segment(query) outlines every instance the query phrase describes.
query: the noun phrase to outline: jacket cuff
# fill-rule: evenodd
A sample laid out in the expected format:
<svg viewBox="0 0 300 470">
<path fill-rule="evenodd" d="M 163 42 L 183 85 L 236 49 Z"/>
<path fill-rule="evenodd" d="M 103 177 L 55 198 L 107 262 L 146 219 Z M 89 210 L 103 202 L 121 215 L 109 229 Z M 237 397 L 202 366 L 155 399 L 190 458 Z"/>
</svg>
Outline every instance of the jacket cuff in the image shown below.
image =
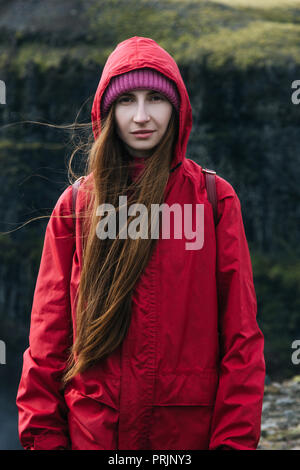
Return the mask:
<svg viewBox="0 0 300 470">
<path fill-rule="evenodd" d="M 52 450 L 67 449 L 70 447 L 68 438 L 64 435 L 60 434 L 44 433 L 46 434 L 36 435 L 34 438 L 34 446 L 30 449 L 33 450 Z"/>
</svg>

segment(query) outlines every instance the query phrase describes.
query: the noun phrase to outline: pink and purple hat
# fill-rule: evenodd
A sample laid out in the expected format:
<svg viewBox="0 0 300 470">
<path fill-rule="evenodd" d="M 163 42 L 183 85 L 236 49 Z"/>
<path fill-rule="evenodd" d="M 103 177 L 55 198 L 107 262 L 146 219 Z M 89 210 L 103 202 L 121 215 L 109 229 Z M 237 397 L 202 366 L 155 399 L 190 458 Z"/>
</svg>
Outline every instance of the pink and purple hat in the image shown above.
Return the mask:
<svg viewBox="0 0 300 470">
<path fill-rule="evenodd" d="M 114 101 L 122 94 L 131 90 L 138 89 L 149 89 L 157 91 L 165 95 L 167 98 L 179 113 L 180 99 L 175 83 L 156 70 L 149 68 L 142 68 L 140 69 L 136 69 L 114 77 L 110 80 L 109 84 L 104 93 L 101 102 L 101 116 L 105 117 Z"/>
</svg>

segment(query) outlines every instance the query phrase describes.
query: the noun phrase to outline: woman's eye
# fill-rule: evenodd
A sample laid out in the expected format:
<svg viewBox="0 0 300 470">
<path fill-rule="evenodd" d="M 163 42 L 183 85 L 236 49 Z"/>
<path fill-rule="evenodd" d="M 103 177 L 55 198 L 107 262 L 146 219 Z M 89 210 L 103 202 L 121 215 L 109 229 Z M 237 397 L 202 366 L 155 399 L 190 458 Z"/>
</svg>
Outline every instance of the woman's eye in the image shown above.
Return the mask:
<svg viewBox="0 0 300 470">
<path fill-rule="evenodd" d="M 150 99 L 163 100 L 163 97 L 162 96 L 158 94 L 159 95 L 154 95 L 150 96 Z M 120 102 L 124 102 L 125 99 L 125 103 L 129 101 L 126 101 L 127 100 L 133 99 L 132 98 L 128 96 L 126 97 L 122 97 L 117 101 Z"/>
<path fill-rule="evenodd" d="M 151 97 L 159 99 L 163 99 L 164 98 L 160 95 L 154 95 Z"/>
<path fill-rule="evenodd" d="M 123 97 L 121 98 L 117 101 L 121 102 L 125 100 L 127 100 L 131 98 L 129 97 Z"/>
</svg>

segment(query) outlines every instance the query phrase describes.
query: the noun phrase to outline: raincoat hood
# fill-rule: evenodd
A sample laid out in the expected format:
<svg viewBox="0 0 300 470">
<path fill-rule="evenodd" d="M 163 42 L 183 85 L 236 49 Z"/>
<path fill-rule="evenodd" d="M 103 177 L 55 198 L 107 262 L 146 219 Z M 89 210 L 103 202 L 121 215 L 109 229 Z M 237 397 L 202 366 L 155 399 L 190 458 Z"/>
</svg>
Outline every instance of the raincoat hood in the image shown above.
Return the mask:
<svg viewBox="0 0 300 470">
<path fill-rule="evenodd" d="M 91 112 L 93 133 L 96 140 L 101 131 L 101 101 L 105 90 L 109 84 L 110 80 L 117 75 L 125 73 L 135 69 L 144 68 L 152 68 L 163 74 L 176 84 L 180 97 L 179 122 L 179 133 L 175 148 L 175 152 L 171 166 L 171 171 L 181 164 L 185 158 L 187 145 L 192 126 L 192 110 L 188 94 L 178 67 L 175 61 L 168 52 L 156 43 L 153 39 L 144 37 L 135 36 L 121 42 L 117 46 L 109 56 L 103 70 L 95 95 Z M 135 157 L 136 162 L 141 159 Z"/>
</svg>

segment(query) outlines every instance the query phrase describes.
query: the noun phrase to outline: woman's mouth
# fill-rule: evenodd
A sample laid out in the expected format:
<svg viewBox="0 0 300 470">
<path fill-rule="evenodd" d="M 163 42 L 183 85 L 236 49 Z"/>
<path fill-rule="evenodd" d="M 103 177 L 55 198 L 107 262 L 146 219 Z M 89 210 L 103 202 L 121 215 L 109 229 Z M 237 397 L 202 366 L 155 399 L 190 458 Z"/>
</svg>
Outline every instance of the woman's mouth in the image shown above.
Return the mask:
<svg viewBox="0 0 300 470">
<path fill-rule="evenodd" d="M 154 131 L 150 131 L 150 132 L 137 133 L 133 133 L 133 134 L 136 138 L 140 138 L 145 139 L 149 137 L 153 134 Z"/>
</svg>

